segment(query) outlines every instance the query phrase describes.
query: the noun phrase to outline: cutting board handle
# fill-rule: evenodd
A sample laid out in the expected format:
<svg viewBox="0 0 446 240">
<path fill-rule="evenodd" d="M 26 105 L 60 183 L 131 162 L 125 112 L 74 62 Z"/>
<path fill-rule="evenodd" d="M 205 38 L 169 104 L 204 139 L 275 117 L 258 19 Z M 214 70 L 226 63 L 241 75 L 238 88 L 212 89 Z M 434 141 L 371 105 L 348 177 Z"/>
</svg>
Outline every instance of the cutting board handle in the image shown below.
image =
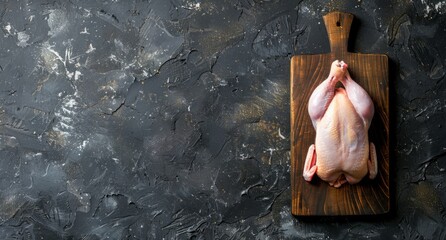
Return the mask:
<svg viewBox="0 0 446 240">
<path fill-rule="evenodd" d="M 349 35 L 351 26 L 353 19 L 353 15 L 349 13 L 339 12 L 331 12 L 324 16 L 323 17 L 324 21 L 328 35 L 330 44 L 331 52 L 336 54 L 341 54 L 347 52 L 348 40 Z"/>
</svg>

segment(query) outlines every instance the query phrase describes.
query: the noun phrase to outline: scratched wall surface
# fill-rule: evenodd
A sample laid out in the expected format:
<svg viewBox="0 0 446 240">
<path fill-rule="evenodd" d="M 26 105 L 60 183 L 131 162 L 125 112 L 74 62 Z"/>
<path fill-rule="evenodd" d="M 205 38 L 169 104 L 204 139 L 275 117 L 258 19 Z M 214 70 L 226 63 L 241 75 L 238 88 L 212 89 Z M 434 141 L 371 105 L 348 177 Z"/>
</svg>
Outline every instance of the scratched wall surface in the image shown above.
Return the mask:
<svg viewBox="0 0 446 240">
<path fill-rule="evenodd" d="M 186 0 L 34 1 L 11 1 L 0 2 L 0 239 L 364 239 L 446 239 L 446 175 L 446 83 L 445 78 L 446 40 L 446 2 L 425 0 L 375 1 Z M 330 52 L 321 16 L 333 10 L 351 12 L 356 16 L 352 31 L 351 50 L 364 53 L 384 53 L 389 56 L 391 74 L 393 215 L 383 218 L 298 220 L 290 215 L 289 64 L 291 55 Z"/>
</svg>

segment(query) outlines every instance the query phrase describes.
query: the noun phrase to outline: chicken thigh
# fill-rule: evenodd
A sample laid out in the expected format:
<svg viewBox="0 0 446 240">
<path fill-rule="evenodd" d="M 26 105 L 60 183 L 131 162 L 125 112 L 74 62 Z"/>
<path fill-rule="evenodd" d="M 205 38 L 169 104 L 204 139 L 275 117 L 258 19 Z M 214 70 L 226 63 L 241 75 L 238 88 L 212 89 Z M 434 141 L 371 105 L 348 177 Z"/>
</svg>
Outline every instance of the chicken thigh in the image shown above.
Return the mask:
<svg viewBox="0 0 446 240">
<path fill-rule="evenodd" d="M 342 61 L 337 60 L 332 63 L 330 72 L 328 78 L 321 83 L 314 91 L 309 100 L 308 109 L 311 120 L 316 132 L 315 144 L 313 144 L 309 147 L 304 166 L 303 176 L 306 181 L 311 181 L 315 173 L 322 180 L 337 188 L 347 182 L 351 184 L 357 183 L 368 174 L 369 179 L 374 179 L 377 174 L 377 159 L 375 147 L 373 143 L 369 143 L 368 132 L 374 113 L 374 106 L 370 97 L 364 89 L 360 86 L 351 78 L 347 69 L 348 65 Z M 342 83 L 343 87 L 335 87 L 338 82 Z"/>
</svg>

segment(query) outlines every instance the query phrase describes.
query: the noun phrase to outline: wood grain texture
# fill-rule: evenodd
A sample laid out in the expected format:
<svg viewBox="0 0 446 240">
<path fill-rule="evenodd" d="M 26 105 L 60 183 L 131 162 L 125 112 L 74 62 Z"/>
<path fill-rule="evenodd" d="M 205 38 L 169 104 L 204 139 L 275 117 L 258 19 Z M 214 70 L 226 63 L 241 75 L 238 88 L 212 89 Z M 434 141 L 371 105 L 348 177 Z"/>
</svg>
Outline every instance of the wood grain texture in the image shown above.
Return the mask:
<svg viewBox="0 0 446 240">
<path fill-rule="evenodd" d="M 353 15 L 339 12 L 332 12 L 323 17 L 329 38 L 332 53 L 312 55 L 295 55 L 291 60 L 290 72 L 291 90 L 291 182 L 292 190 L 292 214 L 300 216 L 328 216 L 351 215 L 372 215 L 388 213 L 390 209 L 389 182 L 389 107 L 388 84 L 388 59 L 386 55 L 380 54 L 370 54 L 352 53 L 347 51 L 348 38 L 351 24 L 353 20 Z M 369 132 L 369 140 L 375 143 L 377 150 L 379 168 L 377 177 L 373 180 L 364 179 L 356 185 L 345 184 L 340 188 L 331 187 L 325 182 L 316 177 L 311 183 L 306 182 L 302 176 L 304 162 L 309 146 L 315 142 L 315 131 L 311 123 L 307 108 L 309 98 L 315 88 L 328 77 L 331 64 L 336 59 L 345 61 L 349 66 L 349 71 L 353 79 L 369 93 L 375 105 L 375 114 Z"/>
</svg>

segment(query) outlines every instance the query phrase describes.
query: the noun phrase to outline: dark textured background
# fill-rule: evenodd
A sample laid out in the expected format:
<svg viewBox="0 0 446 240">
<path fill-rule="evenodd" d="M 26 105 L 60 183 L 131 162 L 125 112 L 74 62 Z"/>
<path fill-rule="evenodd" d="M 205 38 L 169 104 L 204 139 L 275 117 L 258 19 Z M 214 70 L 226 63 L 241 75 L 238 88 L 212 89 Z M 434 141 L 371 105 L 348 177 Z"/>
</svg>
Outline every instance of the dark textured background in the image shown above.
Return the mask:
<svg viewBox="0 0 446 240">
<path fill-rule="evenodd" d="M 100 1 L 4 1 L 0 3 L 0 185 L 0 239 L 347 239 L 446 239 L 445 221 L 446 115 L 445 57 L 446 49 L 446 2 L 425 0 L 377 1 L 181 0 L 126 1 L 122 0 Z M 355 15 L 351 36 L 350 51 L 366 53 L 386 53 L 390 59 L 390 83 L 392 118 L 392 149 L 393 214 L 381 218 L 297 219 L 290 214 L 289 63 L 291 55 L 330 52 L 322 16 L 333 10 L 347 11 Z"/>
</svg>

